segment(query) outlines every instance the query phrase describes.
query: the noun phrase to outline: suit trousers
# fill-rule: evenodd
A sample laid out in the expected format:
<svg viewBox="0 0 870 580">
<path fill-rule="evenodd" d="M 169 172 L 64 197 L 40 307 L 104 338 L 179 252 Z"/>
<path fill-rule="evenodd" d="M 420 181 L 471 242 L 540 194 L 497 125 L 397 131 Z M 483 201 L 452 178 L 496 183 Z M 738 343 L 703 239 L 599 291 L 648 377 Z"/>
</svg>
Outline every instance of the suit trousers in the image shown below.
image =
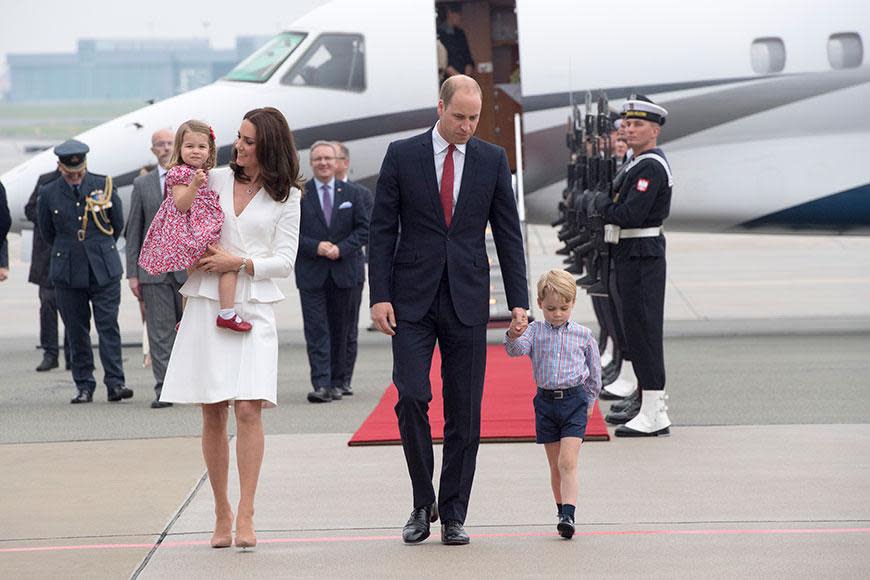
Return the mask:
<svg viewBox="0 0 870 580">
<path fill-rule="evenodd" d="M 663 390 L 665 386 L 665 372 L 663 354 L 663 318 L 666 276 L 666 262 L 664 257 L 633 257 L 616 261 L 619 301 L 627 348 L 641 390 Z"/>
<path fill-rule="evenodd" d="M 145 314 L 150 352 L 152 360 L 152 370 L 155 381 L 155 388 L 159 389 L 162 385 L 176 335 L 175 326 L 181 319 L 182 313 L 182 297 L 179 291 L 181 285 L 171 274 L 166 276 L 166 281 L 161 283 L 140 285 L 141 293 L 145 306 Z"/>
<path fill-rule="evenodd" d="M 347 344 L 346 367 L 344 382 L 346 386 L 350 385 L 357 357 L 358 347 L 359 319 L 364 283 L 354 286 L 350 302 L 350 309 L 348 315 L 349 324 L 348 325 Z"/>
<path fill-rule="evenodd" d="M 433 487 L 434 461 L 431 431 L 428 414 L 432 393 L 429 377 L 434 348 L 437 340 L 442 360 L 441 371 L 445 421 L 442 468 L 438 496 L 438 506 L 442 520 L 465 521 L 476 465 L 476 456 L 480 439 L 480 416 L 486 360 L 486 324 L 471 326 L 462 325 L 456 314 L 445 269 L 445 273 L 430 309 L 421 320 L 413 322 L 399 319 L 392 345 L 394 359 L 393 379 L 398 391 L 398 401 L 395 407 L 406 460 L 413 489 L 414 508 L 432 504 L 437 498 Z"/>
<path fill-rule="evenodd" d="M 58 311 L 54 287 L 40 285 L 38 293 L 40 304 L 40 345 L 46 355 L 58 358 L 59 354 Z M 65 360 L 70 361 L 70 356 L 69 344 L 65 328 L 63 347 Z"/>
<path fill-rule="evenodd" d="M 325 388 L 337 388 L 343 386 L 346 374 L 348 313 L 354 288 L 337 288 L 331 277 L 327 277 L 326 283 L 320 289 L 299 289 L 303 318 L 304 334 L 311 375 L 311 382 L 314 389 Z"/>
<path fill-rule="evenodd" d="M 90 331 L 91 307 L 99 340 L 98 344 L 100 358 L 104 371 L 104 383 L 111 388 L 124 386 L 125 382 L 122 361 L 121 343 L 118 320 L 120 297 L 120 280 L 101 286 L 96 284 L 91 273 L 91 285 L 87 288 L 55 288 L 57 303 L 68 334 L 72 359 L 72 373 L 77 389 L 93 392 L 96 386 L 94 375 L 94 364 Z"/>
</svg>

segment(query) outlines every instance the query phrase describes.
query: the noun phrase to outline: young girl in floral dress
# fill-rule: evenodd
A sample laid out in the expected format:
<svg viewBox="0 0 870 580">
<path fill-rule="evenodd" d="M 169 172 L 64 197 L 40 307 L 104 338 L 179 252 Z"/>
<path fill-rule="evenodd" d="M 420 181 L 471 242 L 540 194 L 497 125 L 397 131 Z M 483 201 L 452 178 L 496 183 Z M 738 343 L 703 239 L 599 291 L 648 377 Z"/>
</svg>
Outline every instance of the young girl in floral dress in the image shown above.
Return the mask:
<svg viewBox="0 0 870 580">
<path fill-rule="evenodd" d="M 154 218 L 144 240 L 138 264 L 152 275 L 189 268 L 195 265 L 211 245 L 219 243 L 224 217 L 219 197 L 208 185 L 208 170 L 215 166 L 217 153 L 214 134 L 210 126 L 201 121 L 189 120 L 181 125 L 176 133 L 173 154 L 165 180 L 164 200 Z M 227 272 L 220 275 L 219 282 L 220 311 L 216 321 L 217 326 L 239 332 L 251 331 L 251 324 L 241 319 L 234 309 L 237 272 Z"/>
</svg>

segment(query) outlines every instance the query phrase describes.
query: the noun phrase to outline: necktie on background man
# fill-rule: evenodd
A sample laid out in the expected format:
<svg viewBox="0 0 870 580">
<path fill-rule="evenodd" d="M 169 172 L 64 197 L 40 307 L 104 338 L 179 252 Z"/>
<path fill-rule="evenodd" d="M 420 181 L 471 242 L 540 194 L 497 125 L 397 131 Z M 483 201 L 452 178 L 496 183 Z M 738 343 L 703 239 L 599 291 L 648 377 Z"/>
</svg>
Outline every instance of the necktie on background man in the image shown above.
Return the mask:
<svg viewBox="0 0 870 580">
<path fill-rule="evenodd" d="M 332 203 L 329 185 L 325 184 L 321 186 L 323 194 L 323 201 L 322 208 L 324 215 L 325 220 L 328 227 L 330 226 L 332 209 Z"/>
<path fill-rule="evenodd" d="M 440 197 L 446 224 L 448 228 L 451 226 L 453 209 L 454 169 L 453 152 L 456 148 L 454 144 L 450 143 L 447 149 L 447 154 L 444 161 L 440 189 Z"/>
<path fill-rule="evenodd" d="M 80 185 L 77 184 L 72 186 L 73 191 L 74 195 L 77 200 L 81 200 Z"/>
</svg>

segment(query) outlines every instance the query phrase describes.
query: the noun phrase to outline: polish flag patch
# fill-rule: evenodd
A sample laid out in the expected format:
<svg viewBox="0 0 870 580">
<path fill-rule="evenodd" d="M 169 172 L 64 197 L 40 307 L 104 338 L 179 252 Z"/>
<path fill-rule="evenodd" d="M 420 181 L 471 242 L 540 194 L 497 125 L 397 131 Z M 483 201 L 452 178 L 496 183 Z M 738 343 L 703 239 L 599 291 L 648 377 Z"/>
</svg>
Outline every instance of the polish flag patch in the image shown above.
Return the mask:
<svg viewBox="0 0 870 580">
<path fill-rule="evenodd" d="M 646 192 L 649 186 L 649 181 L 646 179 L 639 179 L 636 186 L 637 191 L 642 192 Z"/>
</svg>

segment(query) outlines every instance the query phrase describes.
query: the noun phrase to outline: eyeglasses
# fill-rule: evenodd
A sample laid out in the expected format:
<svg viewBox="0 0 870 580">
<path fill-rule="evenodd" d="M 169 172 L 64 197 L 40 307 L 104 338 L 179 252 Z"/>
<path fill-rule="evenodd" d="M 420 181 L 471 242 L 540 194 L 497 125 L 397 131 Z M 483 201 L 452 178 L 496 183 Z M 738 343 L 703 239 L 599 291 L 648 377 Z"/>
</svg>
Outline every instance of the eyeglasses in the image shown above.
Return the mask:
<svg viewBox="0 0 870 580">
<path fill-rule="evenodd" d="M 156 142 L 152 143 L 152 147 L 155 148 L 168 147 L 172 147 L 174 142 L 170 141 L 158 141 L 160 142 Z"/>
<path fill-rule="evenodd" d="M 323 161 L 332 161 L 336 159 L 336 157 L 319 157 L 315 158 L 312 158 L 311 161 L 315 163 Z"/>
</svg>

